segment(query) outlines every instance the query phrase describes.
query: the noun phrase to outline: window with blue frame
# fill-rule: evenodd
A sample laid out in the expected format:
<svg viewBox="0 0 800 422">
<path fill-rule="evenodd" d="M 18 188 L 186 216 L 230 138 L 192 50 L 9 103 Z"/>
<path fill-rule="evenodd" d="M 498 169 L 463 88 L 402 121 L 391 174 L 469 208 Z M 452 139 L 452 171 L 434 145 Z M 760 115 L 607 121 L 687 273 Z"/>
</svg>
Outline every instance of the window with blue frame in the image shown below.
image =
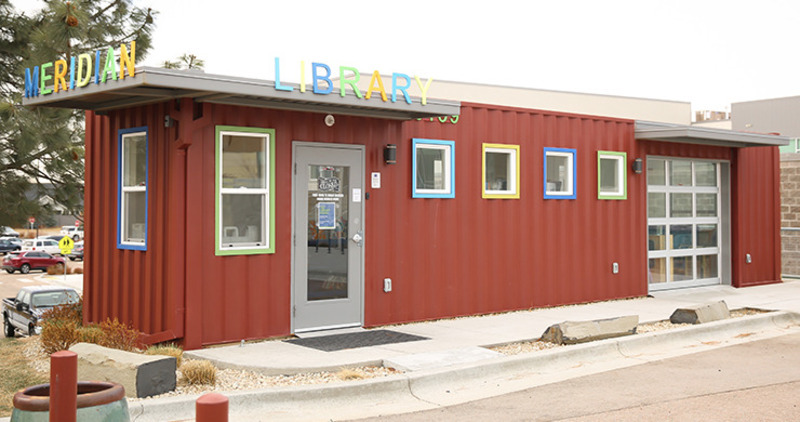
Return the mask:
<svg viewBox="0 0 800 422">
<path fill-rule="evenodd" d="M 146 250 L 147 228 L 147 196 L 148 162 L 147 156 L 148 148 L 147 142 L 148 138 L 147 127 L 137 127 L 118 131 L 118 147 L 119 151 L 118 160 L 118 213 L 117 246 L 121 249 Z"/>
<path fill-rule="evenodd" d="M 576 168 L 575 163 L 576 153 L 576 149 L 556 148 L 544 148 L 544 199 L 576 199 Z"/>
<path fill-rule="evenodd" d="M 435 140 L 414 138 L 412 142 L 412 184 L 413 188 L 412 197 L 417 198 L 455 198 L 455 141 Z"/>
</svg>

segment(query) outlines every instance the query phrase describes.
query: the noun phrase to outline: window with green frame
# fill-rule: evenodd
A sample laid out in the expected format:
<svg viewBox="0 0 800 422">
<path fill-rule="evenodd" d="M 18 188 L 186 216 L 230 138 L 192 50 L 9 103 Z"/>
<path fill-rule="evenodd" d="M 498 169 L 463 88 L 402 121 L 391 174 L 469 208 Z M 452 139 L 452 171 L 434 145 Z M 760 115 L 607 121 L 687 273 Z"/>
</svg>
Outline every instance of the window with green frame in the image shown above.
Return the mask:
<svg viewBox="0 0 800 422">
<path fill-rule="evenodd" d="M 626 172 L 627 155 L 625 152 L 603 151 L 598 151 L 597 155 L 598 177 L 598 199 L 611 200 L 623 200 L 627 199 L 627 170 Z"/>
<path fill-rule="evenodd" d="M 215 255 L 263 254 L 274 253 L 274 212 L 275 206 L 274 189 L 275 133 L 274 129 L 229 126 L 217 126 L 215 148 L 215 193 Z"/>
</svg>

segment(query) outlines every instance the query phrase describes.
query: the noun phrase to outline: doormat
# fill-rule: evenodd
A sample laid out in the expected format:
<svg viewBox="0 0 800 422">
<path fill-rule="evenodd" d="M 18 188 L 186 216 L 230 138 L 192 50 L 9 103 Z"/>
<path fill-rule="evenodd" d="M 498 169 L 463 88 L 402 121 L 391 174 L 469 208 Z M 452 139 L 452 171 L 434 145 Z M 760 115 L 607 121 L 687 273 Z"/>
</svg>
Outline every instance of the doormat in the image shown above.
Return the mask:
<svg viewBox="0 0 800 422">
<path fill-rule="evenodd" d="M 357 348 L 406 342 L 426 340 L 430 338 L 387 330 L 370 330 L 370 331 L 347 333 L 309 338 L 302 338 L 287 340 L 285 342 L 328 352 Z"/>
</svg>

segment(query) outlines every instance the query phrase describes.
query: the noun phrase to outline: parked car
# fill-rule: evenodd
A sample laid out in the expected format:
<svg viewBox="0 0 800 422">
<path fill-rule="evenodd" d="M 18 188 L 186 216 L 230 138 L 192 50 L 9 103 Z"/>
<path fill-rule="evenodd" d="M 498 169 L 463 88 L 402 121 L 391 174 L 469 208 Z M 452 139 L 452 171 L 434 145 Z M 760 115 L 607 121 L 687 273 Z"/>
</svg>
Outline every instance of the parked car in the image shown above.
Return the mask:
<svg viewBox="0 0 800 422">
<path fill-rule="evenodd" d="M 50 239 L 40 239 L 29 239 L 23 240 L 22 247 L 21 251 L 42 251 L 46 252 L 50 254 L 56 255 L 60 254 L 60 249 L 58 245 L 58 241 Z"/>
<path fill-rule="evenodd" d="M 41 333 L 40 321 L 43 313 L 55 306 L 70 303 L 76 303 L 80 300 L 80 296 L 74 289 L 54 286 L 28 286 L 22 288 L 14 298 L 4 298 L 2 302 L 3 323 L 3 332 L 6 337 L 14 337 L 17 331 L 30 335 Z"/>
<path fill-rule="evenodd" d="M 14 237 L 19 238 L 20 234 L 14 230 L 10 227 L 6 226 L 0 226 L 0 237 Z"/>
<path fill-rule="evenodd" d="M 76 242 L 82 239 L 84 235 L 83 226 L 62 226 L 60 233 L 62 236 L 64 235 L 72 237 L 75 242 Z"/>
<path fill-rule="evenodd" d="M 32 270 L 39 270 L 46 271 L 47 267 L 58 264 L 65 265 L 65 259 L 60 257 L 56 257 L 44 251 L 22 251 L 20 252 L 13 252 L 6 255 L 2 262 L 2 269 L 11 274 L 18 270 L 25 275 Z"/>
<path fill-rule="evenodd" d="M 10 252 L 17 251 L 21 250 L 21 246 L 22 242 L 18 238 L 10 237 L 4 237 L 0 239 L 0 253 L 4 254 Z"/>
<path fill-rule="evenodd" d="M 67 255 L 71 261 L 76 261 L 74 260 L 79 259 L 83 261 L 84 251 L 84 241 L 75 242 L 72 252 Z"/>
</svg>

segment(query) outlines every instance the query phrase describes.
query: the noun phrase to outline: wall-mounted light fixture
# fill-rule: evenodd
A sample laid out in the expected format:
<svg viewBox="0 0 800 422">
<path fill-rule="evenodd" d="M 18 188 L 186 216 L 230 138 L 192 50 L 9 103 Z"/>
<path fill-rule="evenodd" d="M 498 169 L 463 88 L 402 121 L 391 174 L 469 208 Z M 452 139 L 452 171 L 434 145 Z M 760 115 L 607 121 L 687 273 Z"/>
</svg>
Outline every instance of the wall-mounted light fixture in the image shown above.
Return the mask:
<svg viewBox="0 0 800 422">
<path fill-rule="evenodd" d="M 325 125 L 329 127 L 332 127 L 335 123 L 335 119 L 333 115 L 329 114 L 325 116 L 324 121 Z"/>
<path fill-rule="evenodd" d="M 175 124 L 175 120 L 168 115 L 165 115 L 164 120 L 164 127 L 167 128 L 173 127 Z"/>
<path fill-rule="evenodd" d="M 396 164 L 396 145 L 392 144 L 387 144 L 384 148 L 384 160 L 386 164 Z"/>
<path fill-rule="evenodd" d="M 632 168 L 633 172 L 637 174 L 641 174 L 643 171 L 643 160 L 640 158 L 638 158 L 633 161 Z"/>
</svg>

